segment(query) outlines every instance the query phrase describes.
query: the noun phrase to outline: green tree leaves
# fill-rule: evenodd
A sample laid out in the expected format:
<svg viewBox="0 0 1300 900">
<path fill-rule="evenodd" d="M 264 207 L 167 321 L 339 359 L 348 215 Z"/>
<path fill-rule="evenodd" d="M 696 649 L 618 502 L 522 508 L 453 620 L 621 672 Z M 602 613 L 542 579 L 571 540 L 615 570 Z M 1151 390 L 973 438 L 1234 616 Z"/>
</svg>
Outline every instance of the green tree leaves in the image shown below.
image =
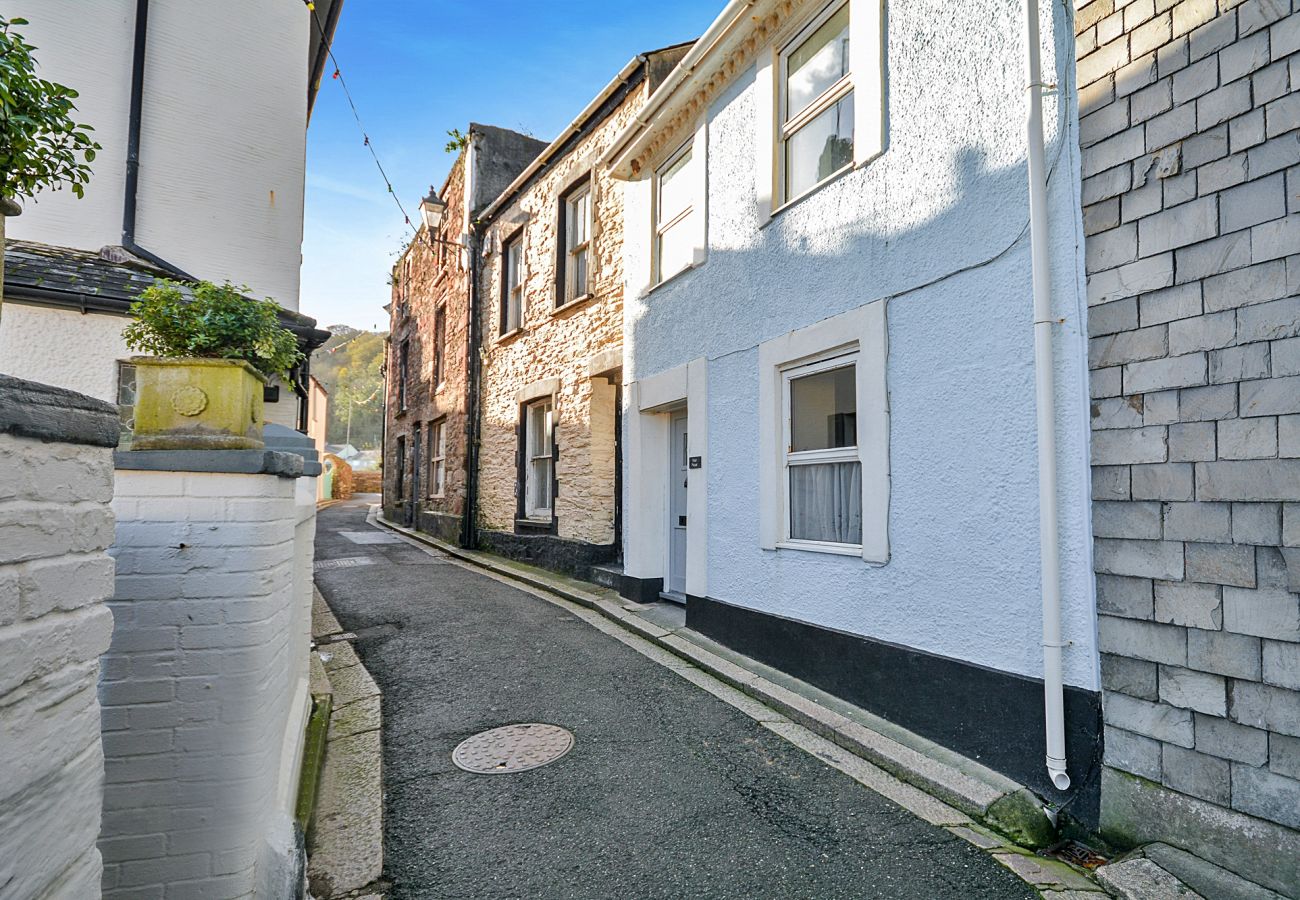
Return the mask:
<svg viewBox="0 0 1300 900">
<path fill-rule="evenodd" d="M 33 197 L 41 189 L 57 190 L 66 185 L 80 198 L 91 175 L 90 165 L 101 146 L 91 138 L 89 125 L 75 123 L 71 115 L 76 108 L 73 102 L 79 95 L 72 88 L 37 77 L 33 49 L 13 27 L 28 24 L 23 18 L 0 18 L 0 198 Z"/>
<path fill-rule="evenodd" d="M 123 331 L 127 346 L 134 350 L 165 358 L 199 357 L 246 360 L 265 375 L 277 375 L 287 381 L 291 370 L 303 360 L 296 337 L 278 322 L 279 307 L 273 300 L 258 300 L 245 296 L 246 288 L 236 288 L 228 282 L 221 287 L 205 281 L 190 285 L 192 296 L 187 297 L 178 283 L 160 279 L 142 293 L 141 299 L 132 304 L 131 311 L 135 319 Z"/>
</svg>

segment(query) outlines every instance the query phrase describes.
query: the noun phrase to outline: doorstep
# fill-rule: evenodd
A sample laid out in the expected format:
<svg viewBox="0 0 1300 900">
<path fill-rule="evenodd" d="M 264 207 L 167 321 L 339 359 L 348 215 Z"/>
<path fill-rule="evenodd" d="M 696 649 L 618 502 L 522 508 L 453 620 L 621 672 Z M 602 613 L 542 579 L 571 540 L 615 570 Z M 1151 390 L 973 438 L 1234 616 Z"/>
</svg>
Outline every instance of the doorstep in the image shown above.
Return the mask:
<svg viewBox="0 0 1300 900">
<path fill-rule="evenodd" d="M 783 738 L 917 816 L 990 854 L 1050 900 L 1099 900 L 1107 895 L 1084 871 L 1055 858 L 1039 855 L 1007 837 L 1041 845 L 1050 826 L 1040 805 L 1028 790 L 983 766 L 904 731 L 794 679 L 737 654 L 685 628 L 680 618 L 667 616 L 665 608 L 682 608 L 671 604 L 630 602 L 610 590 L 480 551 L 465 550 L 383 519 L 377 506 L 372 508 L 368 523 L 400 533 L 412 542 L 430 547 L 564 609 L 705 690 Z"/>
</svg>

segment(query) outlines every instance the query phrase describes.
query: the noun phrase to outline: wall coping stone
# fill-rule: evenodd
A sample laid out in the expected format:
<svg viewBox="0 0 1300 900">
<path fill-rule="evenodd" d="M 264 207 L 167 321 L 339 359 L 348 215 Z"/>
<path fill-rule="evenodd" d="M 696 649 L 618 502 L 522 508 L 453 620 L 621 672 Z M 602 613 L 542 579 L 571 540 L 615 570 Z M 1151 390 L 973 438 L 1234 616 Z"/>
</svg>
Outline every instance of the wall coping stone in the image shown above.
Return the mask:
<svg viewBox="0 0 1300 900">
<path fill-rule="evenodd" d="M 247 474 L 263 474 L 296 479 L 304 474 L 304 459 L 296 453 L 271 450 L 244 449 L 240 450 L 175 450 L 115 451 L 113 464 L 117 470 Z"/>
<path fill-rule="evenodd" d="M 73 391 L 0 374 L 0 433 L 37 439 L 46 442 L 58 442 L 105 447 L 117 447 L 121 435 L 117 408 L 111 404 Z"/>
<path fill-rule="evenodd" d="M 265 446 L 278 452 L 289 453 L 302 457 L 303 461 L 302 475 L 306 477 L 317 477 L 322 473 L 323 469 L 319 453 L 312 439 L 305 434 L 276 423 L 266 423 L 263 434 Z"/>
</svg>

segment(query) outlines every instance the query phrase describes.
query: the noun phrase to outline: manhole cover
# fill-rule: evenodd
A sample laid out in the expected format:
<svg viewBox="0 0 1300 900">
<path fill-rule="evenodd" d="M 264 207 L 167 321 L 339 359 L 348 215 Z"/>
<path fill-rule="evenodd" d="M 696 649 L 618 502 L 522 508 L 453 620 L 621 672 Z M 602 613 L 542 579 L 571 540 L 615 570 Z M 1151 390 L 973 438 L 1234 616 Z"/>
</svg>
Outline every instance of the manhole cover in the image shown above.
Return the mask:
<svg viewBox="0 0 1300 900">
<path fill-rule="evenodd" d="M 355 557 L 353 558 L 344 558 L 316 561 L 314 564 L 314 570 L 324 570 L 354 567 L 369 565 L 375 563 L 372 557 Z"/>
<path fill-rule="evenodd" d="M 475 735 L 458 744 L 452 755 L 453 762 L 460 768 L 473 773 L 492 774 L 522 772 L 551 763 L 565 755 L 574 746 L 574 736 L 567 730 L 554 725 L 534 723 L 503 726 Z"/>
</svg>

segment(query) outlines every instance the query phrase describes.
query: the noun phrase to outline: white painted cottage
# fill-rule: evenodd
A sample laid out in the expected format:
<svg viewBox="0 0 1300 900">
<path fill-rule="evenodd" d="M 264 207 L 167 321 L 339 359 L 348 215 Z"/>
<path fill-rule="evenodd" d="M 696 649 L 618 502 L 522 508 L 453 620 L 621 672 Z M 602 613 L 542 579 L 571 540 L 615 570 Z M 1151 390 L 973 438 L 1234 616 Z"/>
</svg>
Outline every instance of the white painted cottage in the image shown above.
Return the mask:
<svg viewBox="0 0 1300 900">
<path fill-rule="evenodd" d="M 1046 762 L 1033 273 L 1027 161 L 1026 23 L 1024 5 L 913 0 L 886 6 L 879 0 L 737 0 L 730 2 L 606 158 L 626 185 L 625 585 L 642 600 L 664 595 L 685 602 L 688 627 L 1012 776 L 1095 824 L 1100 723 L 1094 594 L 1090 557 L 1086 331 L 1076 103 L 1073 89 L 1049 94 L 1044 102 L 1047 173 L 1043 259 L 1050 271 L 1054 435 L 1063 651 L 1064 760 L 1050 774 Z M 1040 27 L 1046 81 L 1069 87 L 1074 69 L 1071 17 L 1059 4 L 1043 4 Z"/>
<path fill-rule="evenodd" d="M 92 125 L 100 150 L 82 201 L 67 191 L 42 193 L 7 225 L 9 268 L 0 327 L 0 373 L 65 388 L 113 403 L 130 394 L 130 369 L 120 364 L 131 355 L 121 336 L 130 301 L 157 276 L 248 285 L 251 295 L 276 299 L 305 350 L 319 345 L 326 338 L 311 319 L 298 315 L 307 120 L 342 0 L 318 0 L 313 12 L 300 2 L 159 3 L 146 0 L 0 0 L 0 14 L 30 20 L 20 31 L 36 49 L 41 76 L 79 90 L 76 120 Z M 306 429 L 305 372 L 299 385 L 282 387 L 277 402 L 266 404 L 267 421 Z"/>
</svg>

